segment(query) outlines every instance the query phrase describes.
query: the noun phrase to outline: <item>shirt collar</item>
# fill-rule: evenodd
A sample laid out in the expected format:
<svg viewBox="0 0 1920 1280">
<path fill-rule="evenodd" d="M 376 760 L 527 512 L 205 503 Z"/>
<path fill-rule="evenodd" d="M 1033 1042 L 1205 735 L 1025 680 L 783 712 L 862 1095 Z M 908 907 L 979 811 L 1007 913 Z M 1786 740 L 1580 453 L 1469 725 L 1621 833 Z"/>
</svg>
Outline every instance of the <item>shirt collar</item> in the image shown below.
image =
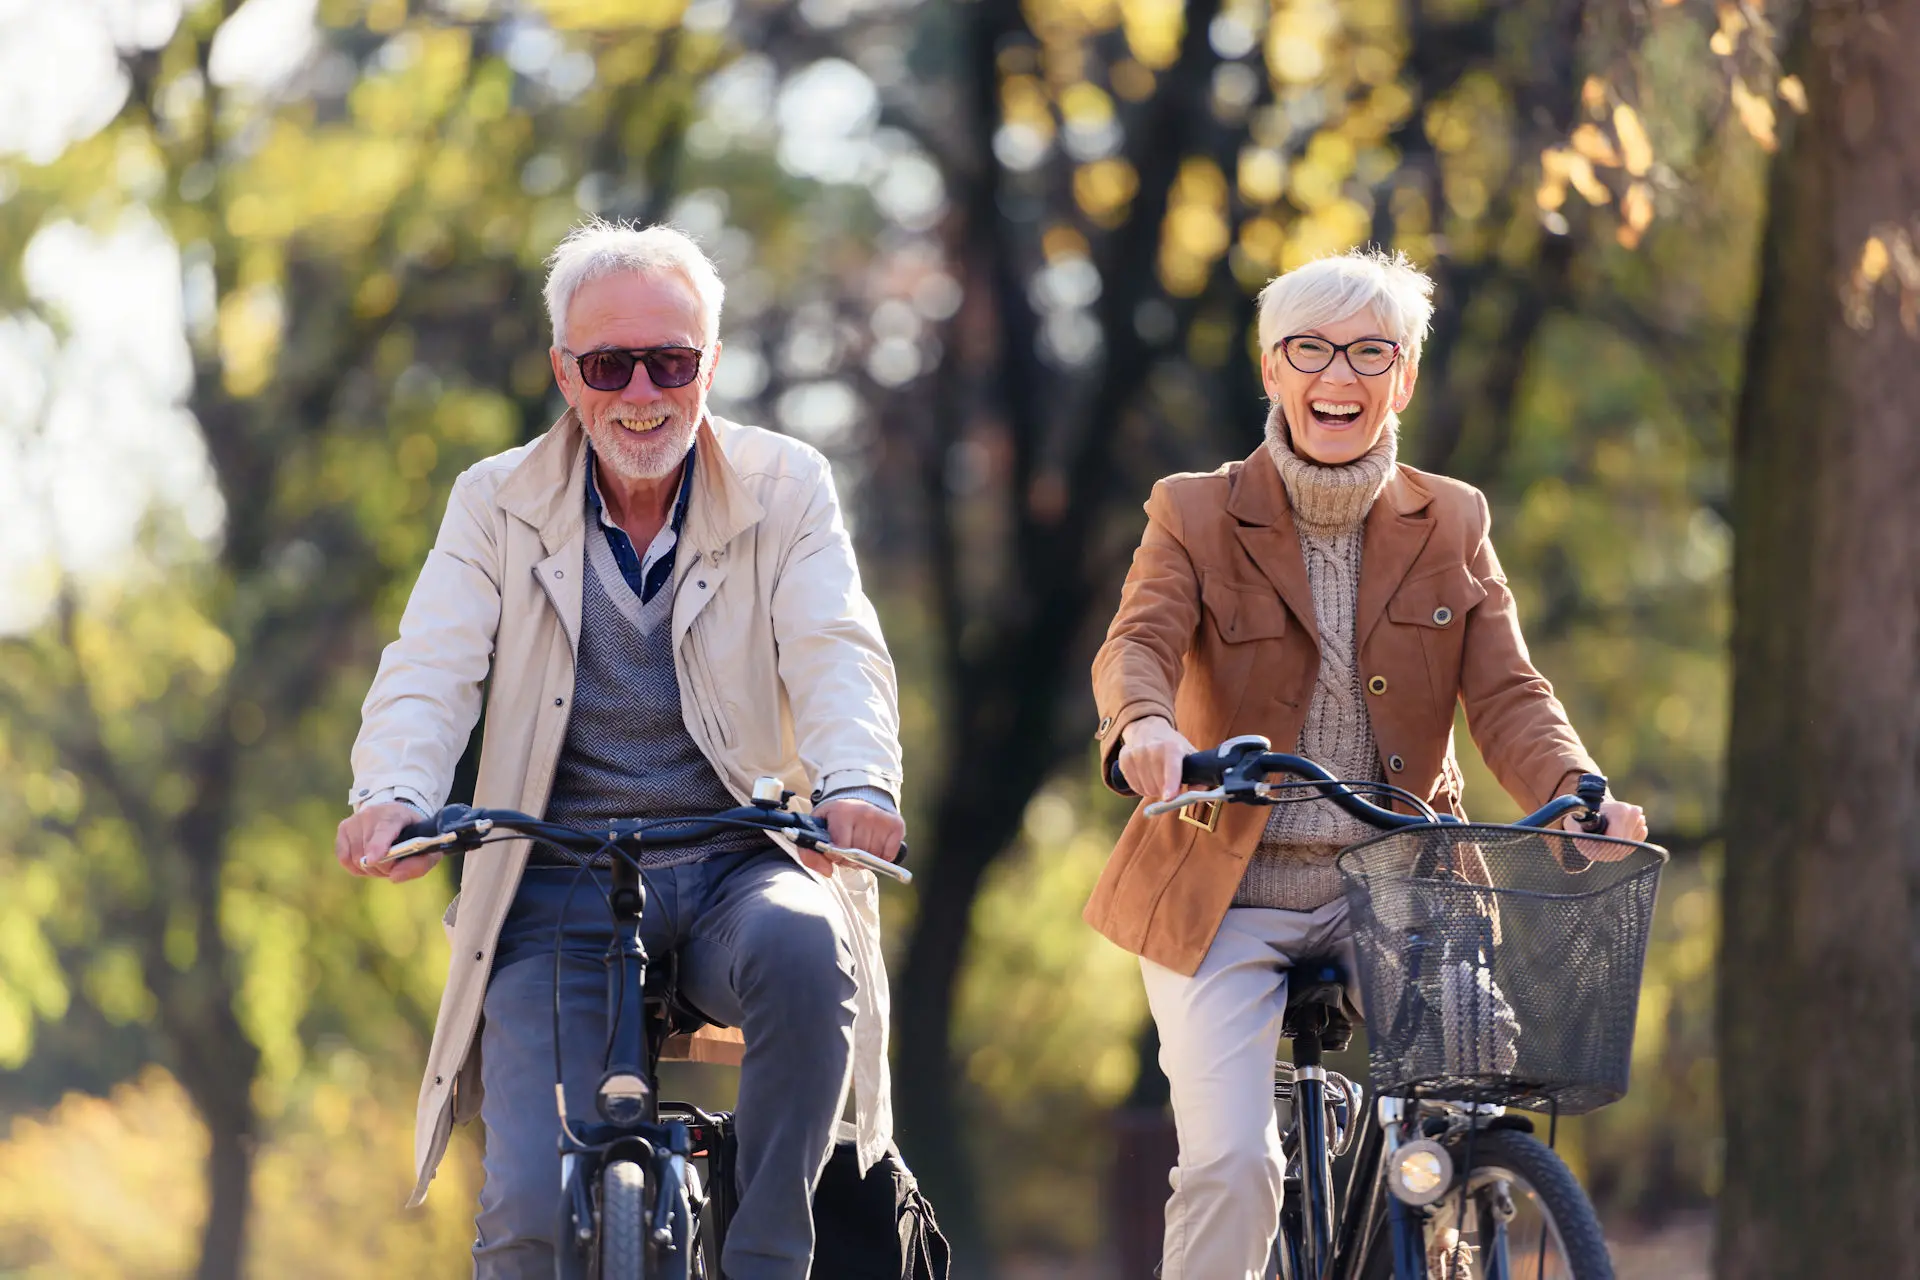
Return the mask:
<svg viewBox="0 0 1920 1280">
<path fill-rule="evenodd" d="M 683 527 L 692 492 L 697 447 L 690 447 L 682 471 L 682 478 L 668 526 L 677 538 Z M 590 442 L 587 447 L 586 490 L 589 507 L 595 518 L 604 528 L 615 529 L 619 528 L 608 516 L 598 492 L 593 448 Z"/>
</svg>

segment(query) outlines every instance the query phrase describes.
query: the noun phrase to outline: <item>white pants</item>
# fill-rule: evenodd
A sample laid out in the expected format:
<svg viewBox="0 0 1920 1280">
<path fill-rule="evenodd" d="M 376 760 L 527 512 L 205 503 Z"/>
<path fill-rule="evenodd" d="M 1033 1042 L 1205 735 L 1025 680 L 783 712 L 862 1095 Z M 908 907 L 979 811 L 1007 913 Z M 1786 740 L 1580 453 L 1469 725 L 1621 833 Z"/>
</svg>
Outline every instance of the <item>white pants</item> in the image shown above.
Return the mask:
<svg viewBox="0 0 1920 1280">
<path fill-rule="evenodd" d="M 1147 996 L 1161 1042 L 1159 1061 L 1170 1082 L 1179 1148 L 1178 1165 L 1170 1172 L 1162 1269 L 1163 1280 L 1262 1280 L 1277 1229 L 1284 1169 L 1273 1098 L 1274 1065 L 1288 989 L 1288 971 L 1296 958 L 1337 954 L 1348 974 L 1352 998 L 1353 955 L 1345 901 L 1337 900 L 1312 912 L 1230 908 L 1199 970 L 1189 978 L 1143 958 L 1141 964 Z"/>
</svg>

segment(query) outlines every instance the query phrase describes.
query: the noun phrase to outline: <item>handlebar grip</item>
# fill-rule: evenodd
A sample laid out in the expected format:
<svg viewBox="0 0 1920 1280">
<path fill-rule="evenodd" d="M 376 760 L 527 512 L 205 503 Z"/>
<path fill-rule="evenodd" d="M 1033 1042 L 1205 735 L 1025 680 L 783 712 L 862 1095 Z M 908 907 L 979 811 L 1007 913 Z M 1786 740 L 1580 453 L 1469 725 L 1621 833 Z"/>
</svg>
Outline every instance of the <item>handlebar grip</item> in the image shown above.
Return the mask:
<svg viewBox="0 0 1920 1280">
<path fill-rule="evenodd" d="M 1219 786 L 1224 780 L 1226 771 L 1234 761 L 1221 755 L 1216 749 L 1192 753 L 1184 757 L 1182 767 L 1182 784 L 1209 786 Z"/>
</svg>

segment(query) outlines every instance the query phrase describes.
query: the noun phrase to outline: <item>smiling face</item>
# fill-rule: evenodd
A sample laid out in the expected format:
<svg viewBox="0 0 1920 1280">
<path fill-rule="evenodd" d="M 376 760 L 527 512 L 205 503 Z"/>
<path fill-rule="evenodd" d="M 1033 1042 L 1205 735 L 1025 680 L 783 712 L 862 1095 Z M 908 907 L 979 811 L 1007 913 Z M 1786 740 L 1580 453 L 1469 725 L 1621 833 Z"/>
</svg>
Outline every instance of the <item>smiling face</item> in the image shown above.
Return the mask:
<svg viewBox="0 0 1920 1280">
<path fill-rule="evenodd" d="M 1355 352 L 1338 355 L 1319 373 L 1302 373 L 1289 362 L 1278 344 L 1262 355 L 1262 378 L 1268 395 L 1282 410 L 1291 432 L 1291 446 L 1298 455 L 1324 465 L 1342 465 L 1364 456 L 1378 440 L 1389 413 L 1404 410 L 1411 396 L 1417 372 L 1403 355 L 1384 373 L 1372 377 L 1357 375 L 1348 360 Z M 1369 310 L 1344 319 L 1312 328 L 1297 336 L 1314 336 L 1338 346 L 1368 338 L 1385 339 L 1383 326 Z"/>
<path fill-rule="evenodd" d="M 654 385 L 643 363 L 636 364 L 629 385 L 620 391 L 598 391 L 584 384 L 575 358 L 556 347 L 550 353 L 557 383 L 584 425 L 600 465 L 629 482 L 656 480 L 672 473 L 685 457 L 702 418 L 721 345 L 703 334 L 703 307 L 694 286 L 676 271 L 653 274 L 622 272 L 594 279 L 579 288 L 568 306 L 564 328 L 567 349 L 576 355 L 603 348 L 707 347 L 700 374 L 683 388 L 663 389 Z"/>
</svg>

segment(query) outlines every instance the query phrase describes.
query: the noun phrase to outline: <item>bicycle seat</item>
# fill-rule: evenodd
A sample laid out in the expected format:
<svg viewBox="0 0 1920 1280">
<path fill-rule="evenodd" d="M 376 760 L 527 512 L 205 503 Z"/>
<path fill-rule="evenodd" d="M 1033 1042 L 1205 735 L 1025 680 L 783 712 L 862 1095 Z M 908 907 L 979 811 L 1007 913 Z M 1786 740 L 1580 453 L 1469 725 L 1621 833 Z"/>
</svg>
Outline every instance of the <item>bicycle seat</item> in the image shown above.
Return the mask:
<svg viewBox="0 0 1920 1280">
<path fill-rule="evenodd" d="M 1283 1015 L 1282 1036 L 1291 1040 L 1317 1027 L 1323 1049 L 1344 1050 L 1351 1042 L 1353 1027 L 1346 1010 L 1346 992 L 1345 973 L 1338 960 L 1328 957 L 1311 957 L 1296 963 L 1289 972 L 1288 1001 Z"/>
<path fill-rule="evenodd" d="M 649 1045 L 653 1047 L 655 1061 L 679 1061 L 739 1067 L 744 1054 L 744 1036 L 738 1028 L 717 1025 L 682 995 L 678 982 L 678 953 L 656 969 L 645 998 Z"/>
</svg>

